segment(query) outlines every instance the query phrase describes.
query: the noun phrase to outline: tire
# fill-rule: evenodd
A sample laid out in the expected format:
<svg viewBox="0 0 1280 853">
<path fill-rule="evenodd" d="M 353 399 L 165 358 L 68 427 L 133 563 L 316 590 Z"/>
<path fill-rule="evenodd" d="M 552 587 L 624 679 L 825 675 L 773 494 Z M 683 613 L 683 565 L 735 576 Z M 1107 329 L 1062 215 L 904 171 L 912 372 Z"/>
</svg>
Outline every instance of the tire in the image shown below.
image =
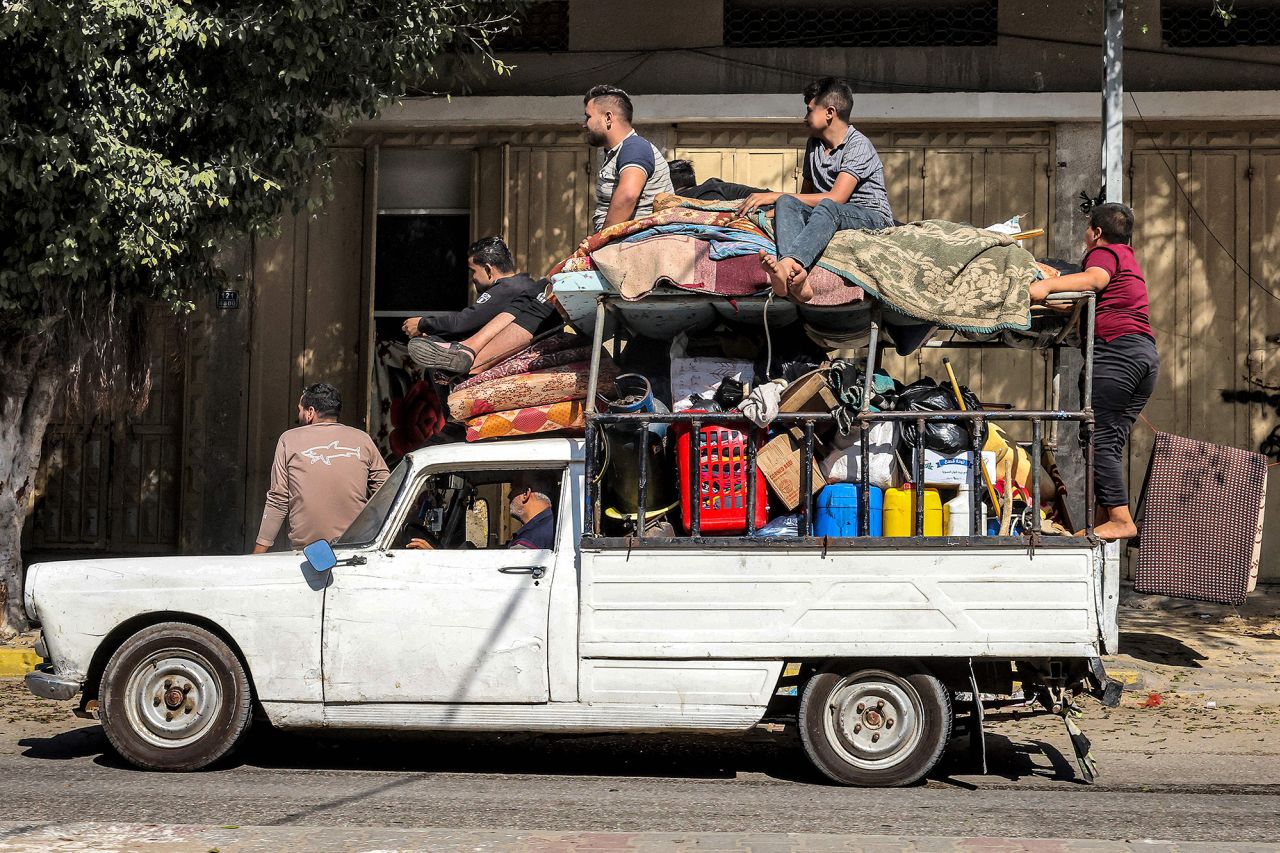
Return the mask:
<svg viewBox="0 0 1280 853">
<path fill-rule="evenodd" d="M 921 672 L 895 668 L 858 669 L 847 666 L 831 666 L 811 677 L 805 686 L 799 711 L 799 728 L 805 752 L 817 769 L 832 781 L 845 785 L 869 787 L 892 787 L 912 784 L 922 778 L 938 761 L 950 737 L 953 716 L 950 693 L 936 677 Z"/>
<path fill-rule="evenodd" d="M 247 673 L 234 651 L 220 638 L 206 630 L 187 623 L 169 622 L 148 626 L 129 638 L 112 655 L 103 672 L 99 692 L 100 719 L 112 747 L 130 764 L 146 770 L 197 771 L 228 755 L 244 736 L 252 720 L 252 695 Z"/>
</svg>

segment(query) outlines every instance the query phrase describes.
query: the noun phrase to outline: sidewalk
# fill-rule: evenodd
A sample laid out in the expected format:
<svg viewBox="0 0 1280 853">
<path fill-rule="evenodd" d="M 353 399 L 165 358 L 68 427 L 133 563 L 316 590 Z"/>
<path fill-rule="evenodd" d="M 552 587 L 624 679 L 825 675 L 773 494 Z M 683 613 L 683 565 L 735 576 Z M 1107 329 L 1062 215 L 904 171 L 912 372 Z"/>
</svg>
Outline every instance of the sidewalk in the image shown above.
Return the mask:
<svg viewBox="0 0 1280 853">
<path fill-rule="evenodd" d="M 1280 585 L 1260 586 L 1242 608 L 1139 594 L 1122 588 L 1119 616 L 1121 654 L 1103 659 L 1109 675 L 1126 682 L 1126 689 L 1147 698 L 1154 693 L 1162 704 L 1195 704 L 1201 707 L 1212 701 L 1220 709 L 1228 706 L 1255 708 L 1280 705 Z"/>
<path fill-rule="evenodd" d="M 280 850 L 303 850 L 321 853 L 344 851 L 431 851 L 435 853 L 484 853 L 492 851 L 591 853 L 630 851 L 637 853 L 678 850 L 778 853 L 785 851 L 896 853 L 958 853 L 965 851 L 998 851 L 1004 853 L 1232 853 L 1236 851 L 1280 851 L 1280 845 L 1212 842 L 1176 842 L 1146 839 L 1123 841 L 973 837 L 922 837 L 781 833 L 691 833 L 553 832 L 541 831 L 307 827 L 207 827 L 186 825 L 90 823 L 53 826 L 29 826 L 0 823 L 0 853 L 112 850 L 145 853 L 212 853 L 273 853 Z"/>
</svg>

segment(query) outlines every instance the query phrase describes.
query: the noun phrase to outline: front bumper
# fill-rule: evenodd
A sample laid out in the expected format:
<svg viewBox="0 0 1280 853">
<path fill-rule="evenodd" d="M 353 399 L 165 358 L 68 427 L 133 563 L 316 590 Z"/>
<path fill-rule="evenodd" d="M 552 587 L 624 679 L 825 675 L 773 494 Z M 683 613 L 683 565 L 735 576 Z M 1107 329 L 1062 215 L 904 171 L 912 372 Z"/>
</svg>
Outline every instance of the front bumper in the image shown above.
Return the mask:
<svg viewBox="0 0 1280 853">
<path fill-rule="evenodd" d="M 26 675 L 24 681 L 25 685 L 30 692 L 43 698 L 58 700 L 69 700 L 81 691 L 81 682 L 60 678 L 49 672 L 37 670 Z"/>
</svg>

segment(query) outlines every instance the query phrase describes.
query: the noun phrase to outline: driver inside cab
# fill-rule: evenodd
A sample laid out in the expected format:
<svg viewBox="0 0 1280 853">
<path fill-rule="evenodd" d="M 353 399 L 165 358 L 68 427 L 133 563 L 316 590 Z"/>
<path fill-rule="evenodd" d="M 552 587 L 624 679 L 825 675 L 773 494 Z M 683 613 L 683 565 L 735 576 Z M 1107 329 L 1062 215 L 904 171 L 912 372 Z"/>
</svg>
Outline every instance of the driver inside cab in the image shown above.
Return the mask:
<svg viewBox="0 0 1280 853">
<path fill-rule="evenodd" d="M 552 550 L 554 546 L 555 522 L 552 502 L 546 493 L 536 490 L 534 483 L 517 481 L 511 484 L 509 512 L 522 525 L 513 535 L 506 547 L 510 549 L 520 548 Z M 433 545 L 424 538 L 411 538 L 405 547 L 418 550 L 433 549 Z"/>
</svg>

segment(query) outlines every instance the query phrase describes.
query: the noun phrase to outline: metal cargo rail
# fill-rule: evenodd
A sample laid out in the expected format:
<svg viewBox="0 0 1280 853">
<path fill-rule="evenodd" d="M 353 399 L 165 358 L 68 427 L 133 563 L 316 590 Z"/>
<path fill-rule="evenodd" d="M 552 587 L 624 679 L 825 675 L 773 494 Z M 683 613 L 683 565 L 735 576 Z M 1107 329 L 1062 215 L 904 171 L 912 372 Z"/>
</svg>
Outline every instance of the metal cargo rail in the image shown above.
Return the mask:
<svg viewBox="0 0 1280 853">
<path fill-rule="evenodd" d="M 1050 296 L 1050 301 L 1073 303 L 1075 308 L 1050 346 L 1055 381 L 1047 382 L 1045 408 L 1038 410 L 961 411 L 870 411 L 873 378 L 883 344 L 878 311 L 872 311 L 860 409 L 855 420 L 860 428 L 860 499 L 858 503 L 858 538 L 814 537 L 812 527 L 814 497 L 812 486 L 815 432 L 818 426 L 835 421 L 834 413 L 779 413 L 772 423 L 803 428 L 800 461 L 799 537 L 758 537 L 753 509 L 757 499 L 757 446 L 749 434 L 758 428 L 741 412 L 653 413 L 608 413 L 596 411 L 599 370 L 607 311 L 620 316 L 621 297 L 612 293 L 597 297 L 592 360 L 587 394 L 584 545 L 591 547 L 632 547 L 643 541 L 644 547 L 674 547 L 731 542 L 737 546 L 825 548 L 836 542 L 842 547 L 1008 547 L 1097 546 L 1092 527 L 1095 509 L 1092 392 L 1093 342 L 1096 302 L 1094 293 L 1061 293 Z M 697 472 L 703 425 L 740 426 L 746 436 L 746 536 L 704 536 L 700 527 L 700 477 L 688 476 L 689 535 L 673 537 L 608 537 L 601 535 L 600 476 L 596 462 L 605 429 L 614 425 L 631 425 L 639 431 L 636 517 L 641 533 L 648 508 L 649 456 L 651 424 L 679 424 L 690 429 L 689 471 Z M 926 424 L 940 421 L 965 423 L 970 432 L 972 455 L 968 536 L 870 537 L 870 427 L 884 421 L 912 422 L 916 426 L 912 457 L 912 483 L 923 483 Z M 978 465 L 983 465 L 979 440 L 986 422 L 1031 423 L 1031 528 L 1019 536 L 979 536 L 979 507 L 983 493 Z M 1045 424 L 1078 421 L 1086 436 L 1086 519 L 1084 536 L 1042 536 L 1040 488 Z M 1061 409 L 1057 377 L 1064 340 L 1083 316 L 1084 383 L 1080 410 Z M 1002 344 L 970 341 L 930 342 L 929 347 L 954 348 L 993 347 Z M 925 500 L 916 498 L 914 530 L 924 531 Z"/>
</svg>

